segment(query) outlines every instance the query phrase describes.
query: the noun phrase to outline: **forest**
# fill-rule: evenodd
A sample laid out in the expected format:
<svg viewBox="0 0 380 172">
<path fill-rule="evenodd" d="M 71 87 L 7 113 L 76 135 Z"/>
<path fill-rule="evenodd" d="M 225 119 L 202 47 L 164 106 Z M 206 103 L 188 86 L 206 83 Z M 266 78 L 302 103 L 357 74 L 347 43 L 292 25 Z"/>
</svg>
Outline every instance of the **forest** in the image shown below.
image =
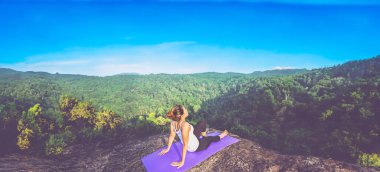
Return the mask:
<svg viewBox="0 0 380 172">
<path fill-rule="evenodd" d="M 380 55 L 366 60 L 352 61 L 336 66 L 310 70 L 303 69 L 273 70 L 248 74 L 232 73 L 162 74 L 141 75 L 137 74 L 123 74 L 104 77 L 37 72 L 21 72 L 10 69 L 0 68 L 0 156 L 12 152 L 19 152 L 44 156 L 58 156 L 70 145 L 102 139 L 116 139 L 120 137 L 136 137 L 168 131 L 168 120 L 165 115 L 174 104 L 183 104 L 189 111 L 190 123 L 195 123 L 203 118 L 207 120 L 211 128 L 226 129 L 240 136 L 257 142 L 266 147 L 286 154 L 311 155 L 335 159 L 367 166 L 380 166 Z"/>
</svg>

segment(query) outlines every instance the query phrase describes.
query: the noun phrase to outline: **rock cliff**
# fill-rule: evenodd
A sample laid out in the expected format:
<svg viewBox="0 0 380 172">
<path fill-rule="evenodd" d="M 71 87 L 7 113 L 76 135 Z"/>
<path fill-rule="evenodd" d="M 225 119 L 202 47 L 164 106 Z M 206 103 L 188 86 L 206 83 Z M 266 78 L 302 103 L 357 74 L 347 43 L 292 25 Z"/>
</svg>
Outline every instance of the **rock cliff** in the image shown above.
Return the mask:
<svg viewBox="0 0 380 172">
<path fill-rule="evenodd" d="M 162 134 L 142 138 L 130 140 L 126 139 L 118 142 L 106 141 L 88 144 L 81 144 L 70 147 L 65 150 L 63 155 L 58 158 L 42 158 L 28 155 L 16 154 L 7 155 L 0 158 L 0 171 L 146 171 L 141 161 L 141 157 L 153 152 L 166 144 L 168 135 Z M 269 172 L 284 171 L 335 171 L 339 172 L 358 171 L 380 171 L 378 168 L 369 168 L 361 167 L 357 165 L 323 158 L 307 156 L 281 155 L 275 151 L 269 150 L 252 141 L 230 134 L 231 136 L 239 138 L 240 142 L 232 145 L 215 154 L 189 171 L 194 172 L 200 171 L 204 172 L 227 171 L 265 171 Z"/>
</svg>

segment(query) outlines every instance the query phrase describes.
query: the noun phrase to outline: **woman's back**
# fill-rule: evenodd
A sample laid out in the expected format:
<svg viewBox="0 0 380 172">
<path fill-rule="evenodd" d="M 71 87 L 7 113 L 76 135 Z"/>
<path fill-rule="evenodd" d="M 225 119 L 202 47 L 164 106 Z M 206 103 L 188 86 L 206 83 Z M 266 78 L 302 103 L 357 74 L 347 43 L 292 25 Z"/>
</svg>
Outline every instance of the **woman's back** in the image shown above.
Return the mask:
<svg viewBox="0 0 380 172">
<path fill-rule="evenodd" d="M 199 141 L 194 134 L 194 127 L 190 124 L 189 123 L 190 127 L 189 137 L 187 150 L 190 152 L 192 152 L 196 151 L 199 145 Z M 176 125 L 177 126 L 175 122 L 172 123 L 172 124 L 176 134 L 178 135 L 180 139 L 182 144 L 183 144 L 182 136 L 182 132 L 181 130 L 182 124 L 183 122 L 180 123 L 178 127 L 178 129 L 176 129 Z"/>
</svg>

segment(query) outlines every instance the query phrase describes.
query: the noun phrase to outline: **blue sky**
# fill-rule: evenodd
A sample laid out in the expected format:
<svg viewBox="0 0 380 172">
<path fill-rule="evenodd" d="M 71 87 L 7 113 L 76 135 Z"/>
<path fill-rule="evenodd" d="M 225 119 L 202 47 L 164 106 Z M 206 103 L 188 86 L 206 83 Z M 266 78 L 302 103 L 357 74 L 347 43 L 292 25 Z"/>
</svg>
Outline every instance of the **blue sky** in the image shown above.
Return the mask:
<svg viewBox="0 0 380 172">
<path fill-rule="evenodd" d="M 40 1 L 14 0 L 16 1 L 0 1 L 0 66 L 23 71 L 39 71 L 106 76 L 121 73 L 134 72 L 146 74 L 153 73 L 193 73 L 213 71 L 218 72 L 236 72 L 247 73 L 264 70 L 294 68 L 316 68 L 336 65 L 348 61 L 369 58 L 380 54 L 380 1 L 374 0 L 323 0 L 319 1 L 305 0 L 274 0 L 270 1 L 258 0 L 233 1 L 221 0 L 198 1 L 192 0 L 129 1 L 125 0 L 116 0 L 109 2 L 102 0 L 70 0 L 65 1 L 49 0 Z"/>
</svg>

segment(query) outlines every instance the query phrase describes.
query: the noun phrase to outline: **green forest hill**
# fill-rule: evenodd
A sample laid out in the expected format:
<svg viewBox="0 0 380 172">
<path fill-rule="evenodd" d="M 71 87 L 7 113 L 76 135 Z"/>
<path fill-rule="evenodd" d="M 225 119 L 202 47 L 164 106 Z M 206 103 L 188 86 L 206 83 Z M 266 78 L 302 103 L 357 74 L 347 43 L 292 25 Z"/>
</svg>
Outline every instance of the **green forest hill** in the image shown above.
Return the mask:
<svg viewBox="0 0 380 172">
<path fill-rule="evenodd" d="M 52 74 L 41 72 L 20 72 L 9 69 L 0 68 L 0 150 L 2 154 L 16 151 L 57 156 L 69 145 L 99 139 L 105 139 L 143 134 L 151 134 L 167 130 L 168 120 L 164 118 L 167 111 L 175 104 L 181 104 L 188 108 L 191 122 L 195 122 L 202 118 L 206 119 L 212 128 L 227 129 L 241 136 L 258 142 L 266 147 L 290 154 L 314 155 L 371 166 L 380 166 L 380 56 L 365 60 L 353 61 L 337 66 L 311 70 L 273 70 L 248 74 L 230 73 L 168 74 L 153 74 L 147 75 L 129 74 L 101 77 L 78 75 Z"/>
</svg>

